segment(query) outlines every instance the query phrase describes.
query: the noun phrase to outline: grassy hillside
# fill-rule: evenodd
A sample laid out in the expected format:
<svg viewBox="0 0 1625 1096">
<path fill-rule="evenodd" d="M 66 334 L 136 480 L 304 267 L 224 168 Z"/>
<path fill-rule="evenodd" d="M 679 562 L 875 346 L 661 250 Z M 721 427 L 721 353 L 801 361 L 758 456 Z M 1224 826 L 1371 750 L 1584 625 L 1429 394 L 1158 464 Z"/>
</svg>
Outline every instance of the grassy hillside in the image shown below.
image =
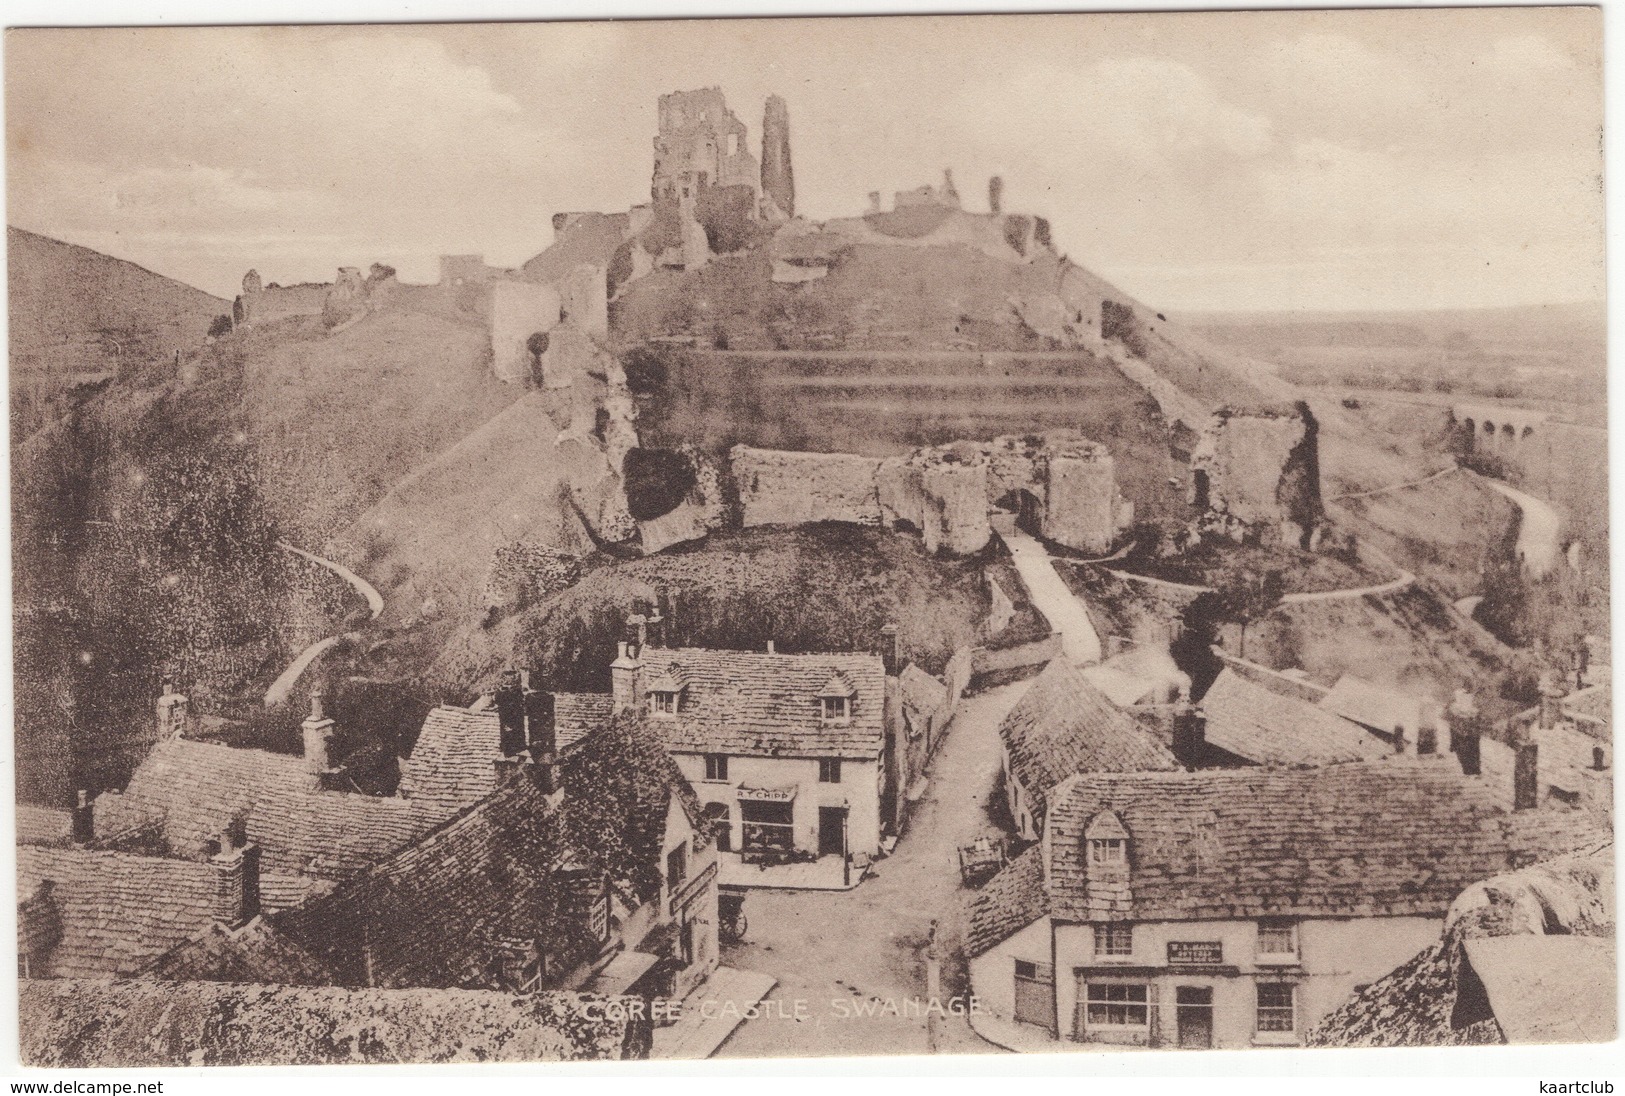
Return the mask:
<svg viewBox="0 0 1625 1096">
<path fill-rule="evenodd" d="M 472 626 L 455 638 L 432 670 L 433 681 L 442 688 L 468 690 L 491 683 L 503 667 L 518 666 L 538 671 L 553 688 L 607 692 L 609 666 L 626 617 L 640 601 L 652 602 L 660 589 L 679 592 L 674 637 L 683 644 L 762 650 L 770 638 L 785 653 L 824 650 L 877 650 L 882 626 L 897 622 L 903 652 L 933 672 L 940 672 L 955 646 L 978 643 L 989 603 L 980 561 L 931 559 L 916 538 L 834 524 L 793 529 L 759 528 L 673 548 L 652 557 L 591 569 L 576 585 L 546 598 L 537 606 L 486 627 Z"/>
<path fill-rule="evenodd" d="M 215 318 L 230 311 L 230 303 L 135 265 L 77 246 L 8 226 L 7 230 L 9 354 L 12 434 L 14 442 L 33 433 L 61 411 L 65 390 L 99 374 L 113 375 L 144 364 L 172 358 L 176 350 L 189 351 L 199 346 Z"/>
<path fill-rule="evenodd" d="M 399 308 L 375 313 L 335 335 L 327 335 L 317 318 L 299 318 L 259 327 L 226 341 L 224 352 L 242 375 L 242 415 L 271 493 L 269 500 L 275 519 L 304 546 L 316 547 L 335 537 L 413 471 L 451 447 L 503 409 L 521 393 L 490 375 L 487 334 L 478 323 Z"/>
</svg>

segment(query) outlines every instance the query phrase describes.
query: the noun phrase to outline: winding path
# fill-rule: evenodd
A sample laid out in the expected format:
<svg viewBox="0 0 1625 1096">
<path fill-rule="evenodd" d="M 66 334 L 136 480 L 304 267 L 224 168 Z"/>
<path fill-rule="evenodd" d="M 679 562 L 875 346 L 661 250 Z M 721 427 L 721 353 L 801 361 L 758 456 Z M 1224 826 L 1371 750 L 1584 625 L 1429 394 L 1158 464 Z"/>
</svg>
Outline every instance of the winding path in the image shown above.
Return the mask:
<svg viewBox="0 0 1625 1096">
<path fill-rule="evenodd" d="M 1350 499 L 1371 497 L 1394 492 L 1423 485 L 1460 471 L 1460 466 L 1454 464 L 1419 480 L 1396 484 L 1369 490 L 1345 493 L 1327 498 L 1325 502 L 1333 502 Z"/>
<path fill-rule="evenodd" d="M 271 685 L 265 695 L 263 704 L 267 707 L 273 707 L 285 701 L 307 668 L 342 639 L 358 634 L 353 632 L 326 637 L 306 647 Z M 369 619 L 377 619 L 383 611 L 384 603 L 381 595 L 373 586 L 341 564 L 278 540 L 277 547 L 328 569 L 352 586 L 368 603 L 370 614 Z"/>
<path fill-rule="evenodd" d="M 1081 599 L 1064 582 L 1044 546 L 1025 532 L 1013 531 L 999 534 L 1010 550 L 1014 563 L 1035 605 L 1049 620 L 1053 628 L 1061 633 L 1063 653 L 1076 664 L 1098 663 L 1102 657 L 1101 643 Z"/>
<path fill-rule="evenodd" d="M 1561 519 L 1555 508 L 1545 501 L 1514 488 L 1496 479 L 1480 476 L 1484 483 L 1519 506 L 1522 516 L 1516 547 L 1517 554 L 1532 578 L 1541 579 L 1555 567 L 1560 553 L 1559 539 Z"/>
</svg>

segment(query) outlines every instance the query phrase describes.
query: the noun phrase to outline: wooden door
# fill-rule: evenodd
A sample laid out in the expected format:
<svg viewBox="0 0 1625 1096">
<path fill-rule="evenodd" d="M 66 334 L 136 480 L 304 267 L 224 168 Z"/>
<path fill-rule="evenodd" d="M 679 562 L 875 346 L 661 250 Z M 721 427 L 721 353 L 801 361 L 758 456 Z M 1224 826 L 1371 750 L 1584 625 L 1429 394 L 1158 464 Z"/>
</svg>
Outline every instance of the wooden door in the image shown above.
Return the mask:
<svg viewBox="0 0 1625 1096">
<path fill-rule="evenodd" d="M 1177 1047 L 1192 1049 L 1207 1049 L 1213 1046 L 1213 1012 L 1211 987 L 1180 986 L 1176 990 Z"/>
<path fill-rule="evenodd" d="M 846 849 L 845 832 L 847 809 L 843 807 L 819 807 L 818 855 L 842 855 Z"/>
</svg>

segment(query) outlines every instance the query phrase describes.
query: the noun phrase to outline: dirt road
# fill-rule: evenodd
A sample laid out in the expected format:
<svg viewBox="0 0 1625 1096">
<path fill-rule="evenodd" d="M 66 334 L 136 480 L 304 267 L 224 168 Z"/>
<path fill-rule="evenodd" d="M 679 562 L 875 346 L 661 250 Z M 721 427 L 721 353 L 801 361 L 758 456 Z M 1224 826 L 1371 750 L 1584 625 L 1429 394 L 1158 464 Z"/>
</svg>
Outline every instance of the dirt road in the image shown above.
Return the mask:
<svg viewBox="0 0 1625 1096">
<path fill-rule="evenodd" d="M 964 894 L 958 874 L 956 848 L 983 833 L 998 834 L 985 809 L 999 770 L 998 725 L 1029 684 L 1021 681 L 965 700 L 930 769 L 931 781 L 894 853 L 877 864 L 873 875 L 852 891 L 750 891 L 745 904 L 750 926 L 746 942 L 723 950 L 725 965 L 768 973 L 779 983 L 764 1003 L 765 1014 L 742 1025 L 719 1050 L 718 1057 L 902 1054 L 941 1052 L 986 1053 L 993 1051 L 960 1020 L 929 1020 L 924 956 L 933 921 L 938 922 L 939 954 L 944 955 L 941 1001 L 966 992 L 962 963 L 956 959 L 960 932 L 958 909 Z"/>
</svg>

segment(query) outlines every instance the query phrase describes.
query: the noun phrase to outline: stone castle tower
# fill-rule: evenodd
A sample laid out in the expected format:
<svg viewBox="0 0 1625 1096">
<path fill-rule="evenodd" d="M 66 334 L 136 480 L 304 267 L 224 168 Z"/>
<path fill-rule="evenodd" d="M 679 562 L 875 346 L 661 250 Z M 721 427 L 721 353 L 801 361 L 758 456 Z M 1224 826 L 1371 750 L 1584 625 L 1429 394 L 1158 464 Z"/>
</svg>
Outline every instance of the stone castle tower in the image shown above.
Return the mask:
<svg viewBox="0 0 1625 1096">
<path fill-rule="evenodd" d="M 659 97 L 659 129 L 653 145 L 655 153 L 651 195 L 656 201 L 692 199 L 706 188 L 748 187 L 753 200 L 758 188 L 758 164 L 747 148 L 748 129 L 728 107 L 719 87 L 669 93 Z"/>
<path fill-rule="evenodd" d="M 781 97 L 774 95 L 768 98 L 765 105 L 762 133 L 761 188 L 763 216 L 770 220 L 791 219 L 795 213 L 795 198 L 787 105 Z"/>
</svg>

